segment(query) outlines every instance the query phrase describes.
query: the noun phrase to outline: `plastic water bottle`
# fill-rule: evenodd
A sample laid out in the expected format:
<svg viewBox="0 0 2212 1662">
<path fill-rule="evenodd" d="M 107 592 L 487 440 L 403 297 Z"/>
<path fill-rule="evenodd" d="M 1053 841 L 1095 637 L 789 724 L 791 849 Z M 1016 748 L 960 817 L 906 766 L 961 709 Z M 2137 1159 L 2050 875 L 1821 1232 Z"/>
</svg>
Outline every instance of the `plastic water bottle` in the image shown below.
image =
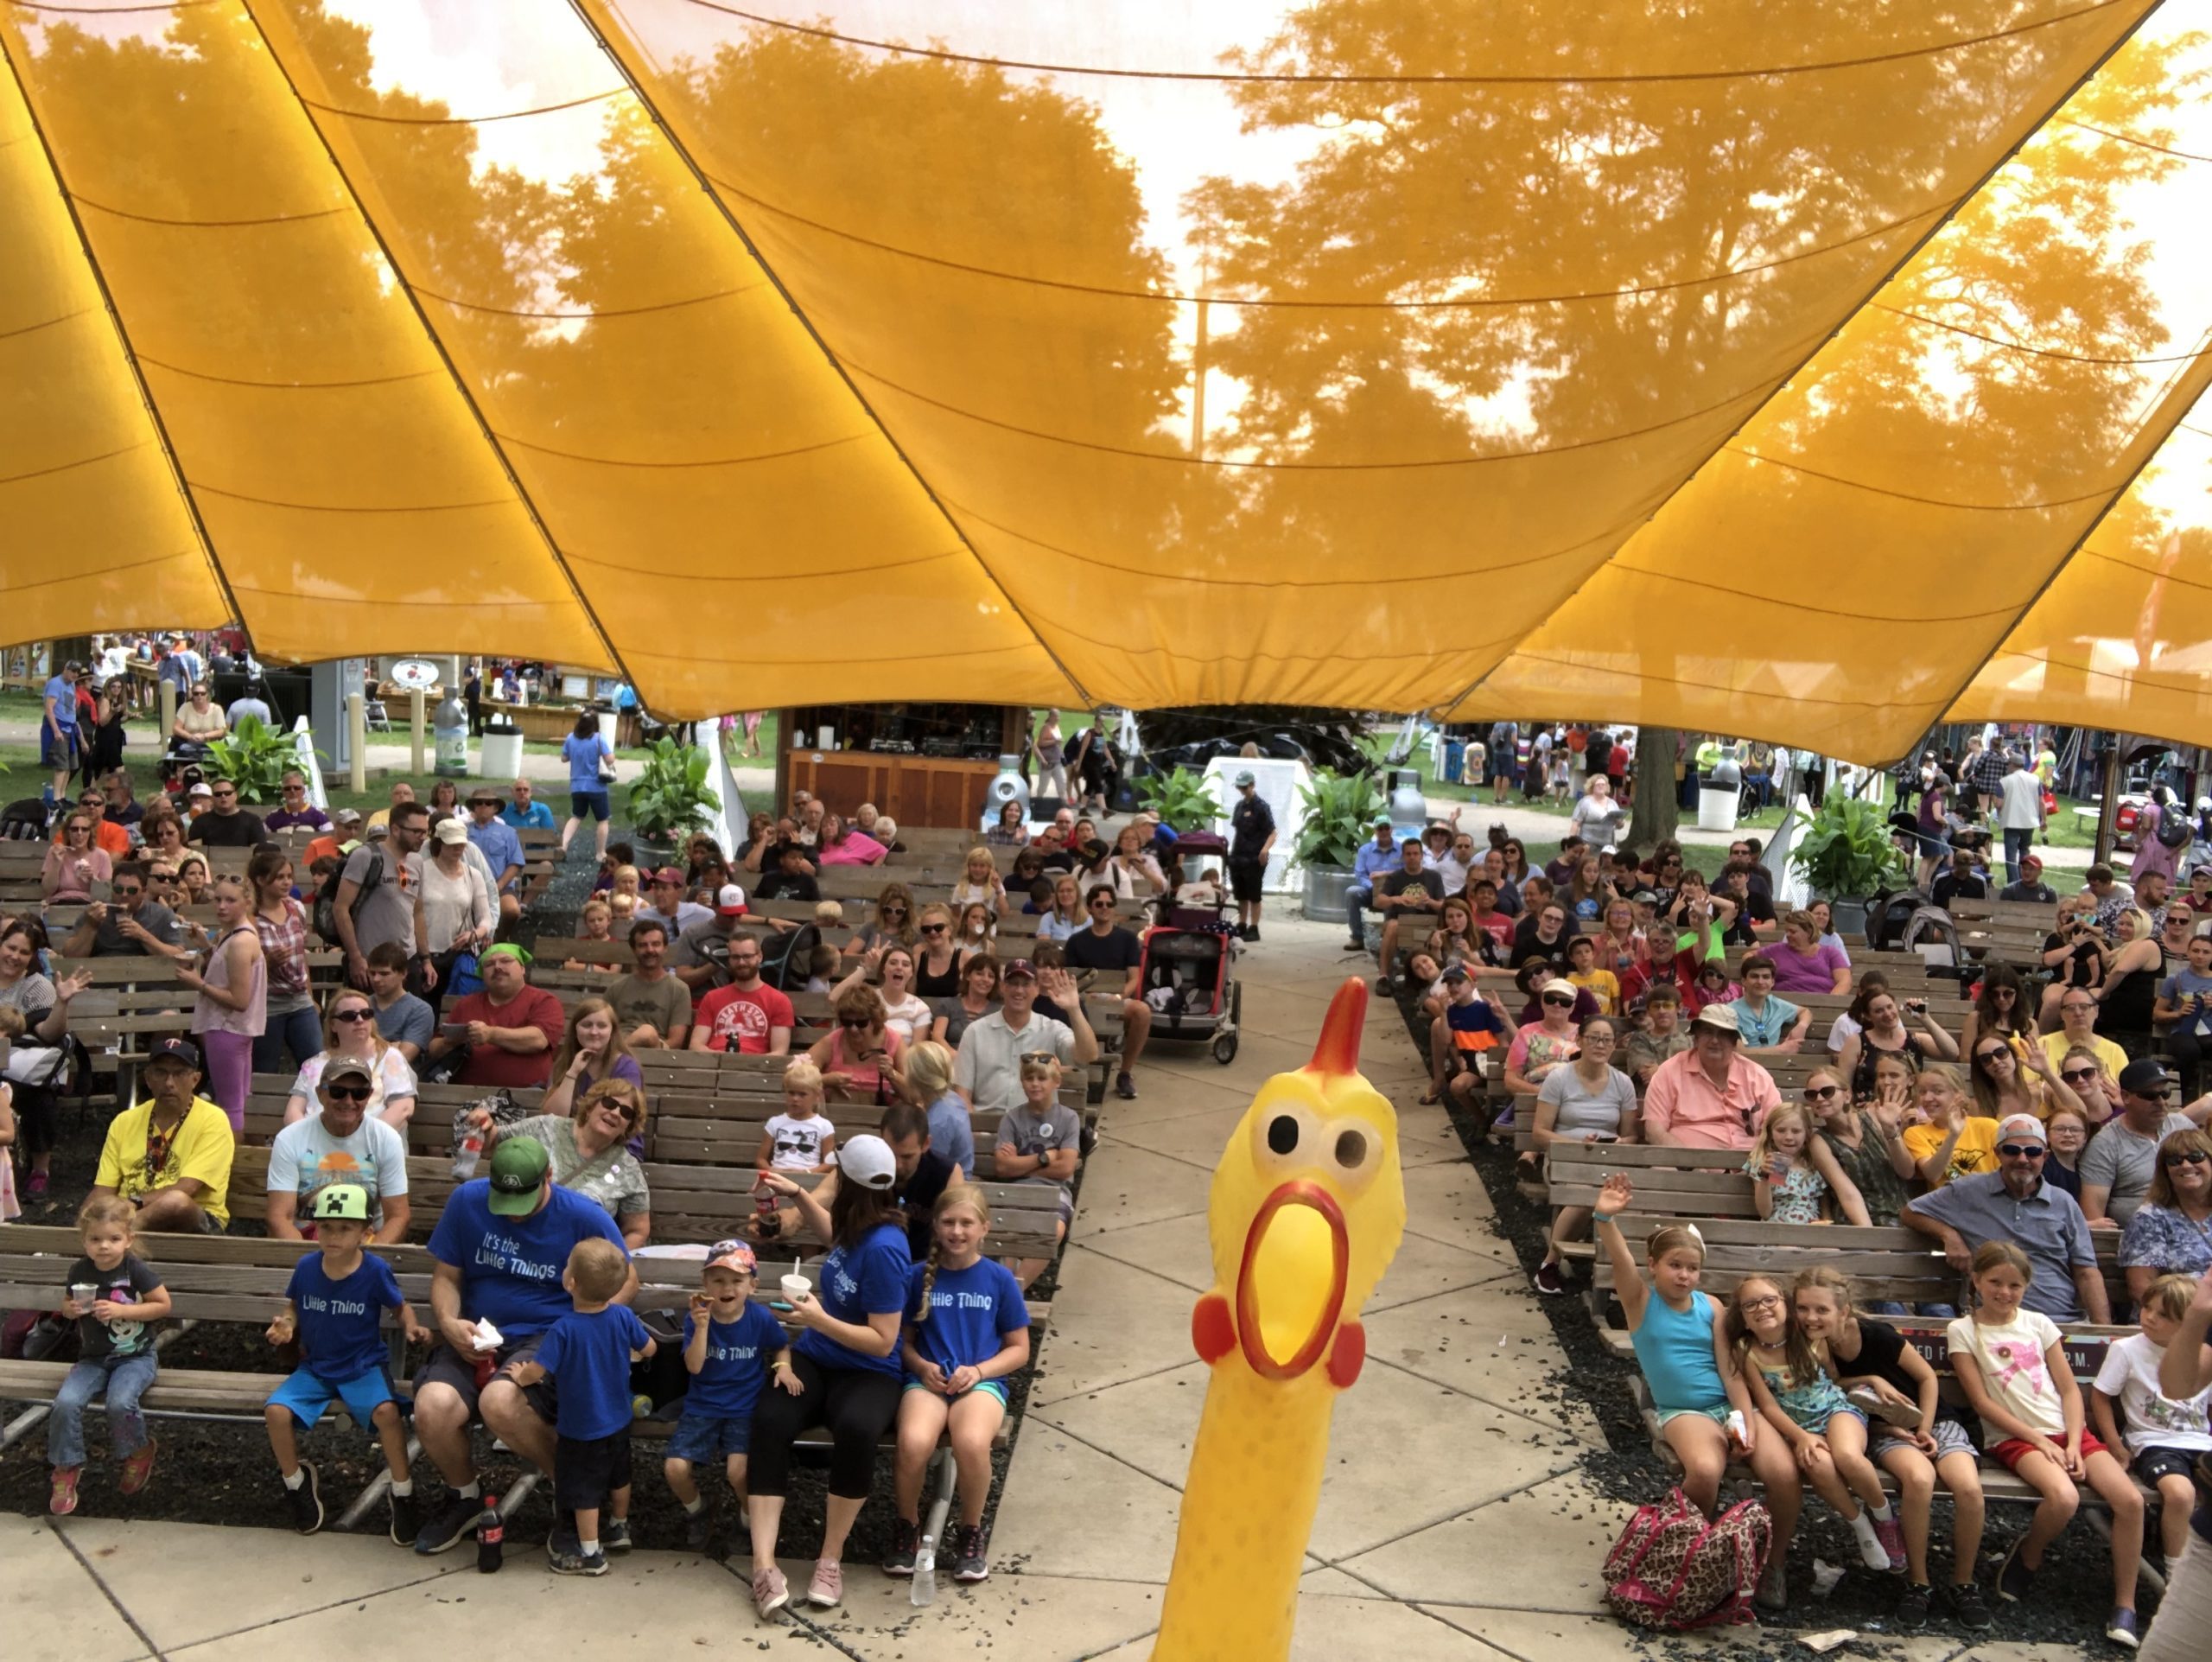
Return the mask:
<svg viewBox="0 0 2212 1662">
<path fill-rule="evenodd" d="M 935 1537 L 925 1534 L 922 1538 L 911 1579 L 910 1603 L 918 1608 L 933 1603 L 937 1591 L 935 1564 Z"/>
<path fill-rule="evenodd" d="M 473 1177 L 480 1162 L 485 1145 L 485 1132 L 471 1120 L 457 1129 L 451 1166 L 451 1175 L 455 1181 L 465 1181 Z"/>
<path fill-rule="evenodd" d="M 494 1573 L 501 1569 L 503 1558 L 503 1521 L 498 1509 L 498 1496 L 487 1493 L 484 1497 L 484 1509 L 479 1517 L 476 1531 L 479 1543 L 477 1565 L 480 1573 Z"/>
</svg>

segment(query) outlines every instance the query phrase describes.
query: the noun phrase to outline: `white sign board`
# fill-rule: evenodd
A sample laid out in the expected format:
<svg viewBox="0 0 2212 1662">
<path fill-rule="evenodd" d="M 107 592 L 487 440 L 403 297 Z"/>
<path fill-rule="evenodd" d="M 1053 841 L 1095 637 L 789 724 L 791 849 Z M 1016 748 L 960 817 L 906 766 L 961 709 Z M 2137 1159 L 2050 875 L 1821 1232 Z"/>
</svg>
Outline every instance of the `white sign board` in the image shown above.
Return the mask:
<svg viewBox="0 0 2212 1662">
<path fill-rule="evenodd" d="M 1299 793 L 1312 777 L 1305 763 L 1300 761 L 1229 756 L 1209 761 L 1205 771 L 1224 812 L 1212 828 L 1226 839 L 1230 834 L 1227 812 L 1240 798 L 1231 781 L 1239 772 L 1249 770 L 1255 776 L 1256 793 L 1270 806 L 1277 828 L 1274 847 L 1263 876 L 1263 890 L 1281 893 L 1294 887 L 1287 870 L 1303 820 Z"/>
<path fill-rule="evenodd" d="M 429 689 L 441 680 L 441 672 L 438 665 L 429 660 L 421 659 L 402 659 L 391 664 L 387 678 L 403 688 L 411 691 Z"/>
</svg>

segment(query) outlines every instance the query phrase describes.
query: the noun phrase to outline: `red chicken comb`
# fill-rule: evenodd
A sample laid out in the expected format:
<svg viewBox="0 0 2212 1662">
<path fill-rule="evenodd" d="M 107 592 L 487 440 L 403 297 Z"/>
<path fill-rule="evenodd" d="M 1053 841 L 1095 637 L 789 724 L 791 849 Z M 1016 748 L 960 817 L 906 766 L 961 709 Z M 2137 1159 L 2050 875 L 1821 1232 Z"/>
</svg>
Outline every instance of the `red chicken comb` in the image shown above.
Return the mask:
<svg viewBox="0 0 2212 1662">
<path fill-rule="evenodd" d="M 1348 1075 L 1358 1072 L 1359 1051 L 1369 995 L 1367 984 L 1361 977 L 1348 977 L 1334 995 L 1312 1059 L 1305 1070 L 1327 1075 Z"/>
</svg>

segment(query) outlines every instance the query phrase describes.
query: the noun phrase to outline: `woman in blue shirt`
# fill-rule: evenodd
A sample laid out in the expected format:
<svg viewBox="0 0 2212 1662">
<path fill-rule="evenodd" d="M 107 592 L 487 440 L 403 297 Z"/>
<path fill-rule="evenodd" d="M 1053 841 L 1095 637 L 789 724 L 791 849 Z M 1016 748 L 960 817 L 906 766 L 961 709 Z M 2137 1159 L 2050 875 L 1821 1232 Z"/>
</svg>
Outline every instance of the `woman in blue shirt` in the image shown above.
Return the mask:
<svg viewBox="0 0 2212 1662">
<path fill-rule="evenodd" d="M 613 751 L 600 731 L 597 714 L 588 710 L 580 711 L 572 734 L 563 742 L 562 754 L 569 765 L 572 812 L 562 832 L 561 844 L 563 857 L 588 810 L 595 822 L 596 852 L 604 857 L 611 827 L 611 808 L 607 781 L 601 777 L 601 761 L 612 759 Z"/>
<path fill-rule="evenodd" d="M 891 1196 L 897 1180 L 895 1156 L 881 1137 L 860 1134 L 838 1148 L 835 1193 L 826 1211 L 816 1196 L 779 1173 L 763 1173 L 763 1182 L 793 1199 L 809 1230 L 831 1249 L 817 1267 L 817 1288 L 791 1304 L 803 1329 L 792 1346 L 792 1367 L 802 1389 L 766 1391 L 754 1413 L 747 1476 L 756 1608 L 763 1619 L 790 1602 L 789 1590 L 776 1562 L 777 1538 L 787 1487 L 791 1445 L 801 1430 L 820 1423 L 832 1436 L 823 1543 L 806 1595 L 809 1602 L 826 1609 L 842 1602 L 842 1552 L 847 1536 L 870 1491 L 878 1443 L 897 1416 L 905 1369 L 899 1349 L 912 1261 L 904 1216 Z"/>
</svg>

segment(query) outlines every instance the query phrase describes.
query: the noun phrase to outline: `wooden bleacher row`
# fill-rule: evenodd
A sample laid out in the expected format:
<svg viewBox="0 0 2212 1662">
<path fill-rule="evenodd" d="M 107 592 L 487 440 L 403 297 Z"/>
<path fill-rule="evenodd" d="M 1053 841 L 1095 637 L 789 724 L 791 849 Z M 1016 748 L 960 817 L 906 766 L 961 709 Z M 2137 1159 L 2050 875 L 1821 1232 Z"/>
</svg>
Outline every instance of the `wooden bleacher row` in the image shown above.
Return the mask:
<svg viewBox="0 0 2212 1662">
<path fill-rule="evenodd" d="M 282 1312 L 291 1271 L 304 1251 L 298 1244 L 263 1238 L 177 1235 L 156 1237 L 143 1243 L 170 1295 L 175 1321 L 244 1323 L 261 1329 Z M 273 1350 L 270 1372 L 163 1367 L 142 1399 L 143 1410 L 154 1416 L 215 1416 L 258 1421 L 270 1393 L 283 1377 Z M 60 1269 L 80 1251 L 73 1229 L 16 1226 L 0 1232 L 0 1309 L 42 1309 L 58 1302 Z M 641 1282 L 632 1306 L 645 1315 L 662 1314 L 677 1325 L 699 1282 L 696 1266 L 690 1261 L 645 1253 L 633 1259 Z M 0 1400 L 48 1404 L 73 1366 L 65 1361 L 0 1360 Z M 405 1244 L 370 1249 L 391 1264 L 404 1297 L 425 1318 L 433 1264 L 426 1248 Z M 393 1333 L 393 1377 L 403 1400 L 410 1395 L 408 1360 L 390 1312 L 382 1320 Z M 1051 1305 L 1033 1300 L 1028 1305 L 1033 1347 L 1049 1328 Z M 674 1427 L 665 1417 L 636 1421 L 632 1436 L 664 1438 Z M 952 1471 L 942 1443 L 938 1487 L 942 1507 L 952 1492 Z M 766 1289 L 754 1295 L 791 1332 L 798 1325 Z M 384 1490 L 381 1474 L 348 1516 L 356 1519 Z M 511 1488 L 503 1513 L 512 1512 L 531 1485 L 528 1478 Z M 799 1439 L 807 1447 L 827 1446 L 827 1432 L 817 1426 Z M 996 1446 L 1005 1447 L 1013 1434 L 1013 1415 L 999 1430 Z"/>
</svg>

